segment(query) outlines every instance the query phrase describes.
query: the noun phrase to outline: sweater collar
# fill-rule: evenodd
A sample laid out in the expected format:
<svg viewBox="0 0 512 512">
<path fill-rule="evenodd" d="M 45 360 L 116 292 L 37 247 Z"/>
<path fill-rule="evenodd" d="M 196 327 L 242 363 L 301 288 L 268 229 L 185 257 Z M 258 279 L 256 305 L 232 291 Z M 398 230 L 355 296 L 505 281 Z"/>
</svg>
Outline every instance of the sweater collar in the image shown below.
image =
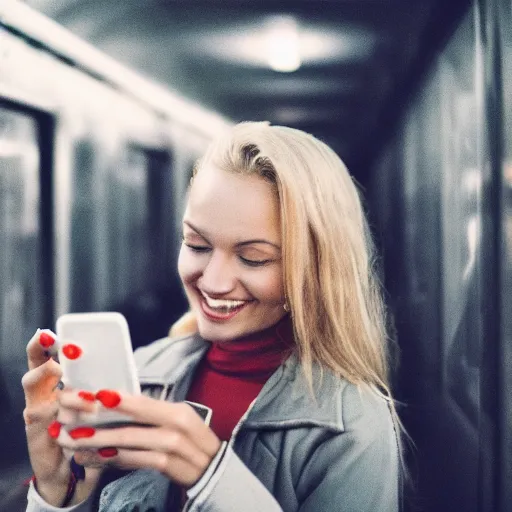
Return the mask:
<svg viewBox="0 0 512 512">
<path fill-rule="evenodd" d="M 294 345 L 292 323 L 290 317 L 287 315 L 276 324 L 262 331 L 250 334 L 239 339 L 227 342 L 213 342 L 206 356 L 206 364 L 216 372 L 246 380 L 256 380 L 264 383 L 275 371 L 292 353 Z"/>
</svg>

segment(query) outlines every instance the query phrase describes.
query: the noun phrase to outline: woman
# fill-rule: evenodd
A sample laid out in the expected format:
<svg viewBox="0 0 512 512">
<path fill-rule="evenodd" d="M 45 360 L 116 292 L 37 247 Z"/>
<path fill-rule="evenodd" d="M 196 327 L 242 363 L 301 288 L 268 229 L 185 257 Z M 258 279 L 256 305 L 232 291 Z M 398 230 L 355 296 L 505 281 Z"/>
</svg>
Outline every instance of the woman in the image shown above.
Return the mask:
<svg viewBox="0 0 512 512">
<path fill-rule="evenodd" d="M 178 268 L 192 310 L 184 324 L 191 334 L 160 340 L 135 352 L 144 396 L 122 396 L 110 389 L 95 396 L 75 390 L 52 391 L 61 376 L 59 366 L 43 354 L 49 339 L 37 333 L 28 345 L 29 371 L 25 377 L 27 439 L 35 477 L 28 494 L 30 511 L 68 510 L 157 511 L 171 510 L 210 511 L 397 511 L 399 507 L 399 439 L 388 387 L 384 309 L 374 273 L 371 241 L 356 188 L 340 159 L 324 143 L 298 130 L 261 123 L 242 123 L 214 142 L 195 169 L 183 222 L 183 239 Z M 76 412 L 92 412 L 98 407 L 112 407 L 149 426 L 88 430 L 87 438 L 79 428 L 73 437 L 63 435 L 59 425 L 70 422 Z M 74 461 L 86 467 L 84 478 L 75 482 L 62 449 L 75 450 Z M 184 400 L 204 404 L 214 411 L 209 427 Z"/>
</svg>

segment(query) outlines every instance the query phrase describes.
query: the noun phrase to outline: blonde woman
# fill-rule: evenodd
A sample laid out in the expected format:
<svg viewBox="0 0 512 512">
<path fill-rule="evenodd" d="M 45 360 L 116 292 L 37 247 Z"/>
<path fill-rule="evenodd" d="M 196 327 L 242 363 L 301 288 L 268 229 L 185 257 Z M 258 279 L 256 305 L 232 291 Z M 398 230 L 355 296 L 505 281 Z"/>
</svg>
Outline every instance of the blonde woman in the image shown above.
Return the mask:
<svg viewBox="0 0 512 512">
<path fill-rule="evenodd" d="M 307 511 L 396 512 L 399 508 L 399 441 L 388 384 L 384 309 L 373 267 L 372 244 L 356 187 L 340 159 L 323 143 L 302 131 L 261 123 L 241 123 L 215 141 L 195 169 L 183 222 L 183 239 L 178 268 L 192 310 L 178 327 L 181 337 L 162 339 L 135 352 L 144 396 L 134 397 L 107 390 L 92 399 L 78 390 L 62 390 L 56 399 L 50 392 L 60 376 L 58 365 L 45 359 L 38 334 L 28 344 L 29 370 L 25 379 L 27 435 L 35 479 L 29 490 L 29 511 L 123 511 Z M 98 404 L 127 414 L 146 426 L 81 431 L 71 439 L 60 434 L 60 423 L 77 411 L 92 412 Z M 185 400 L 206 406 L 213 412 L 209 427 Z M 72 472 L 62 453 L 63 447 L 75 451 Z M 84 475 L 75 469 L 85 466 Z"/>
</svg>

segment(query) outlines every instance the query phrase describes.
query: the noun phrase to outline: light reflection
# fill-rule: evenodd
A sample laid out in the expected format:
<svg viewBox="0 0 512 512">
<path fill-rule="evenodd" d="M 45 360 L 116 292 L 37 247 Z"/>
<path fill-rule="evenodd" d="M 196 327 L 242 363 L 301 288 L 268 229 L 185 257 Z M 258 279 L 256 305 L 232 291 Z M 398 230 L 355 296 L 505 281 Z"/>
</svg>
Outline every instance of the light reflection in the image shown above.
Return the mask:
<svg viewBox="0 0 512 512">
<path fill-rule="evenodd" d="M 504 172 L 503 172 L 505 184 L 507 186 L 512 189 L 512 162 L 510 162 L 506 161 L 504 165 Z"/>
<path fill-rule="evenodd" d="M 478 193 L 480 192 L 482 184 L 482 174 L 480 169 L 468 169 L 466 173 L 463 178 L 463 183 L 464 187 L 469 194 Z"/>
<path fill-rule="evenodd" d="M 468 258 L 463 273 L 463 281 L 466 282 L 472 274 L 475 266 L 478 249 L 480 244 L 480 218 L 476 215 L 470 217 L 467 223 L 466 232 L 468 252 Z"/>
</svg>

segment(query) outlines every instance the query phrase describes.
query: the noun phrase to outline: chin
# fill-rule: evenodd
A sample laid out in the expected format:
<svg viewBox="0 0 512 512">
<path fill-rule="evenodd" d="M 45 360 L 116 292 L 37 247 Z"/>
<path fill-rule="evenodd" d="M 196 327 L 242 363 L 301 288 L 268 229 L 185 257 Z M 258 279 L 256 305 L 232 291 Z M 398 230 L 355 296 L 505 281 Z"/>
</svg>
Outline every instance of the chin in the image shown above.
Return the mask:
<svg viewBox="0 0 512 512">
<path fill-rule="evenodd" d="M 210 341 L 220 341 L 225 342 L 234 340 L 256 331 L 258 329 L 246 329 L 235 326 L 219 326 L 211 325 L 203 320 L 198 322 L 198 327 L 199 335 L 204 339 Z"/>
</svg>

